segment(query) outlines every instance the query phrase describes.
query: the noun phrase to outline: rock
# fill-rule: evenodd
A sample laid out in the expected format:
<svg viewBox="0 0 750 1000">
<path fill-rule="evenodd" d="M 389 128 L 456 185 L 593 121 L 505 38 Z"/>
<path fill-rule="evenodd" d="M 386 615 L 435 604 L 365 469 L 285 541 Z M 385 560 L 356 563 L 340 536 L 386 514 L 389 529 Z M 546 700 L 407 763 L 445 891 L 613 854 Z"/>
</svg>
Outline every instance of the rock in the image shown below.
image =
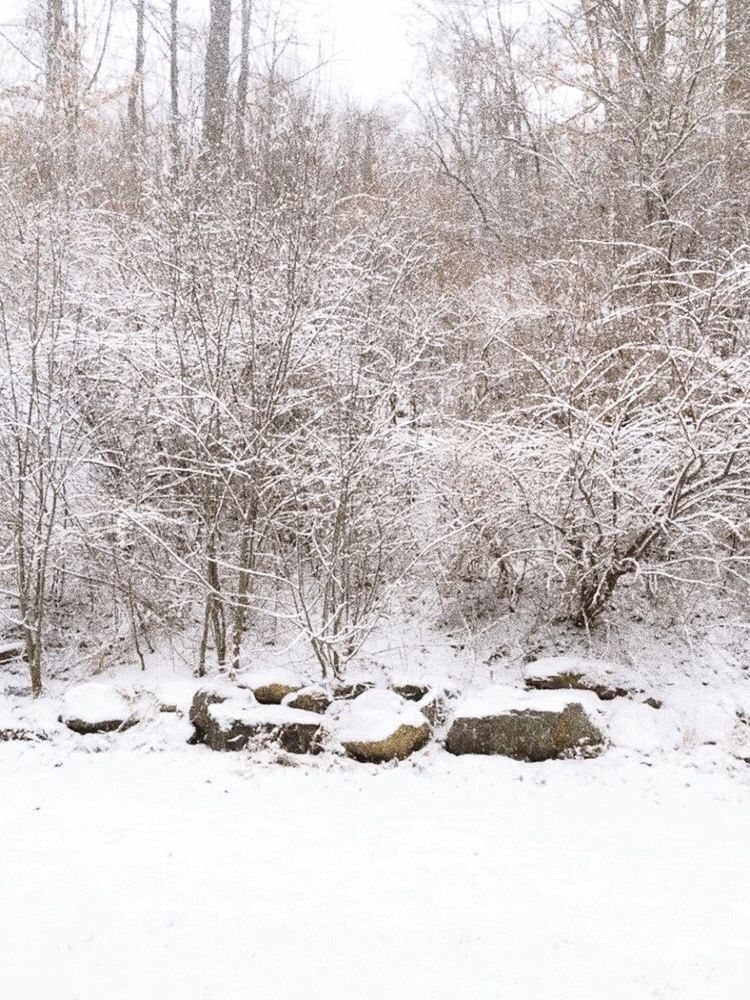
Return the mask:
<svg viewBox="0 0 750 1000">
<path fill-rule="evenodd" d="M 196 680 L 171 680 L 160 684 L 156 692 L 159 711 L 163 713 L 174 713 L 186 716 L 189 715 L 196 692 L 199 688 Z"/>
<path fill-rule="evenodd" d="M 525 670 L 525 685 L 528 690 L 552 690 L 571 689 L 595 692 L 603 700 L 611 700 L 617 697 L 624 697 L 633 692 L 620 683 L 615 678 L 622 673 L 622 668 L 607 661 L 575 656 L 544 657 L 528 664 Z"/>
<path fill-rule="evenodd" d="M 393 685 L 392 690 L 406 700 L 410 701 L 419 702 L 428 694 L 429 690 L 428 686 L 412 683 L 404 683 L 406 684 Z"/>
<path fill-rule="evenodd" d="M 354 683 L 336 685 L 333 690 L 334 699 L 339 700 L 352 700 L 358 697 L 367 691 L 374 689 L 374 683 L 363 681 Z"/>
<path fill-rule="evenodd" d="M 258 703 L 266 705 L 280 705 L 285 697 L 300 690 L 303 686 L 303 682 L 292 671 L 281 668 L 270 668 L 266 670 L 253 670 L 244 672 L 237 677 L 238 687 L 250 689 L 253 693 Z"/>
<path fill-rule="evenodd" d="M 447 720 L 448 714 L 448 704 L 447 699 L 442 693 L 432 691 L 425 694 L 416 704 L 419 709 L 428 721 L 432 727 L 440 726 Z"/>
<path fill-rule="evenodd" d="M 238 691 L 229 681 L 223 678 L 219 678 L 202 686 L 195 692 L 189 712 L 189 719 L 195 728 L 196 743 L 203 739 L 208 722 L 208 712 L 211 705 L 219 704 L 238 696 Z"/>
<path fill-rule="evenodd" d="M 21 741 L 42 741 L 49 739 L 49 734 L 45 732 L 32 731 L 20 728 L 0 728 L 0 742 Z"/>
<path fill-rule="evenodd" d="M 262 685 L 254 689 L 255 698 L 260 704 L 267 705 L 280 705 L 285 697 L 290 694 L 296 693 L 301 688 L 278 683 L 273 683 Z"/>
<path fill-rule="evenodd" d="M 656 710 L 662 709 L 663 705 L 663 700 L 653 697 L 649 697 L 643 700 L 645 701 L 642 703 Z"/>
<path fill-rule="evenodd" d="M 358 741 L 348 741 L 343 744 L 345 748 L 347 755 L 360 762 L 375 763 L 381 763 L 396 760 L 402 760 L 426 745 L 430 735 L 430 725 L 426 722 L 419 726 L 401 725 L 387 738 L 380 740 Z"/>
<path fill-rule="evenodd" d="M 89 682 L 72 687 L 65 693 L 63 711 L 59 718 L 68 728 L 79 734 L 103 733 L 126 729 L 136 724 L 138 720 L 132 712 L 128 701 L 114 686 L 101 683 Z"/>
<path fill-rule="evenodd" d="M 428 742 L 431 730 L 426 718 L 415 704 L 404 699 L 392 691 L 372 689 L 365 691 L 353 700 L 338 704 L 332 714 L 336 735 L 348 756 L 361 762 L 378 763 L 403 759 L 421 748 Z"/>
<path fill-rule="evenodd" d="M 0 644 L 0 663 L 4 663 L 26 658 L 26 648 L 24 643 L 20 641 L 8 641 Z"/>
<path fill-rule="evenodd" d="M 587 691 L 575 696 L 563 691 L 522 692 L 515 689 L 498 687 L 468 699 L 459 707 L 446 739 L 446 749 L 453 754 L 496 754 L 526 761 L 538 761 L 576 755 L 594 756 L 600 752 L 604 744 L 603 734 L 587 713 L 597 716 L 596 696 Z"/>
<path fill-rule="evenodd" d="M 215 751 L 236 751 L 252 745 L 261 746 L 275 745 L 288 752 L 296 754 L 315 753 L 319 751 L 322 732 L 322 720 L 317 714 L 283 706 L 249 705 L 245 702 L 229 700 L 209 707 L 204 740 Z"/>
<path fill-rule="evenodd" d="M 323 688 L 306 687 L 287 695 L 283 700 L 282 704 L 288 707 L 318 714 L 325 714 L 332 702 L 331 696 Z"/>
</svg>

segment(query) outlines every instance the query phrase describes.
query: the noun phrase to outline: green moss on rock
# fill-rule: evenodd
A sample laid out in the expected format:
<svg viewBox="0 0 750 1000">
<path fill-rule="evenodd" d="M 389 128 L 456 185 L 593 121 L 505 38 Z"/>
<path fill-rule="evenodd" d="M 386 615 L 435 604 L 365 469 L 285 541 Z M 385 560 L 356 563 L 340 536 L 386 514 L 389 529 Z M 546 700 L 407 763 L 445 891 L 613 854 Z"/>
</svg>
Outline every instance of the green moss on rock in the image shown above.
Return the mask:
<svg viewBox="0 0 750 1000">
<path fill-rule="evenodd" d="M 430 726 L 426 723 L 422 726 L 401 725 L 391 736 L 383 740 L 375 741 L 345 742 L 344 745 L 347 755 L 360 762 L 375 763 L 381 763 L 396 760 L 402 760 L 426 745 L 429 739 L 430 731 Z"/>
<path fill-rule="evenodd" d="M 483 718 L 457 717 L 452 724 L 446 740 L 446 749 L 453 754 L 497 754 L 525 761 L 541 761 L 579 754 L 593 756 L 600 752 L 604 744 L 604 736 L 588 717 L 580 704 L 571 703 L 561 711 L 518 710 Z"/>
</svg>

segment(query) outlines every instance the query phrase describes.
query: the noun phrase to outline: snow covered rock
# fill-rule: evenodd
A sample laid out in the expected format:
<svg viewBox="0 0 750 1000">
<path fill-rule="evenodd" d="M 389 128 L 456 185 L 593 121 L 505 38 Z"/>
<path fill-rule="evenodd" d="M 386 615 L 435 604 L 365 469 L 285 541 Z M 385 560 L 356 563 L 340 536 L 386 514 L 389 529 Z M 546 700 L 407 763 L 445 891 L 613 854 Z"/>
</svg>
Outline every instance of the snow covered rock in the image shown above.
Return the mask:
<svg viewBox="0 0 750 1000">
<path fill-rule="evenodd" d="M 433 728 L 439 726 L 446 722 L 449 713 L 447 696 L 443 693 L 439 691 L 429 691 L 415 704 Z"/>
<path fill-rule="evenodd" d="M 603 700 L 611 700 L 617 697 L 624 697 L 631 693 L 621 682 L 623 668 L 608 661 L 576 656 L 554 656 L 540 659 L 528 664 L 525 671 L 525 684 L 528 690 L 547 690 L 570 689 L 593 691 Z"/>
<path fill-rule="evenodd" d="M 425 717 L 415 703 L 406 701 L 393 691 L 371 689 L 364 692 L 354 699 L 336 707 L 334 714 L 336 736 L 349 756 L 361 762 L 380 763 L 397 759 L 402 760 L 423 747 L 429 741 L 430 727 Z"/>
<path fill-rule="evenodd" d="M 256 699 L 260 704 L 269 705 L 280 705 L 285 697 L 300 690 L 303 686 L 303 682 L 293 671 L 280 668 L 271 668 L 266 670 L 253 670 L 245 672 L 238 677 L 237 682 L 240 687 L 252 690 Z"/>
<path fill-rule="evenodd" d="M 231 699 L 236 699 L 242 696 L 235 685 L 225 678 L 220 678 L 203 685 L 195 692 L 189 712 L 189 719 L 195 729 L 195 742 L 198 742 L 204 738 L 208 722 L 208 713 L 211 706 L 222 703 Z M 253 696 L 248 693 L 244 694 L 247 702 Z"/>
<path fill-rule="evenodd" d="M 128 728 L 137 722 L 126 699 L 114 686 L 96 682 L 89 682 L 73 686 L 67 691 L 63 700 L 63 710 L 60 716 L 60 721 L 73 731 L 80 734 L 104 733 Z"/>
<path fill-rule="evenodd" d="M 310 686 L 300 689 L 285 696 L 282 703 L 285 706 L 319 714 L 325 714 L 332 702 L 331 696 L 322 688 Z"/>
<path fill-rule="evenodd" d="M 34 731 L 14 725 L 7 726 L 0 722 L 0 743 L 4 742 L 21 741 L 40 741 L 49 739 L 49 734 L 43 731 Z"/>
<path fill-rule="evenodd" d="M 277 745 L 288 752 L 298 754 L 313 753 L 319 750 L 322 731 L 322 720 L 320 715 L 281 705 L 248 704 L 242 701 L 229 700 L 219 704 L 213 704 L 208 708 L 205 741 L 214 751 L 237 751 L 249 746 Z"/>
<path fill-rule="evenodd" d="M 333 690 L 335 700 L 352 700 L 357 698 L 365 692 L 374 689 L 374 682 L 366 681 L 359 681 L 351 683 L 345 683 L 336 685 Z"/>
<path fill-rule="evenodd" d="M 604 743 L 604 735 L 592 719 L 598 720 L 597 695 L 583 691 L 573 695 L 568 691 L 544 691 L 524 692 L 513 688 L 497 686 L 467 698 L 459 707 L 446 739 L 446 749 L 453 754 L 496 754 L 526 761 L 541 761 L 580 753 L 592 756 L 599 753 Z"/>
<path fill-rule="evenodd" d="M 416 702 L 421 701 L 429 692 L 429 687 L 425 685 L 413 683 L 405 683 L 393 685 L 393 691 L 406 700 Z"/>
<path fill-rule="evenodd" d="M 19 659 L 24 659 L 26 654 L 25 643 L 18 641 L 0 643 L 0 663 L 4 663 Z"/>
</svg>

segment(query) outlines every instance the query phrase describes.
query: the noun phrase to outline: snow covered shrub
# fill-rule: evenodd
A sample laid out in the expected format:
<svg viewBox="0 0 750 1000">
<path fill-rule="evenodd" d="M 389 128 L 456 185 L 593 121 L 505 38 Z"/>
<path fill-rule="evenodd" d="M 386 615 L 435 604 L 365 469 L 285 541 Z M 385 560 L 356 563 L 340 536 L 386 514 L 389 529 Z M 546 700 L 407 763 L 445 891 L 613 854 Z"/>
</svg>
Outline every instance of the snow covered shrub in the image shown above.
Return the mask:
<svg viewBox="0 0 750 1000">
<path fill-rule="evenodd" d="M 628 345 L 577 362 L 569 355 L 561 364 L 532 366 L 538 377 L 536 392 L 478 430 L 507 488 L 503 493 L 513 515 L 536 534 L 534 569 L 560 597 L 563 611 L 580 625 L 594 624 L 624 577 L 645 572 L 675 580 L 700 580 L 715 587 L 744 574 L 727 554 L 727 531 L 735 532 L 750 482 L 746 396 L 750 374 L 745 358 L 721 359 L 706 346 L 694 350 L 648 345 Z"/>
</svg>

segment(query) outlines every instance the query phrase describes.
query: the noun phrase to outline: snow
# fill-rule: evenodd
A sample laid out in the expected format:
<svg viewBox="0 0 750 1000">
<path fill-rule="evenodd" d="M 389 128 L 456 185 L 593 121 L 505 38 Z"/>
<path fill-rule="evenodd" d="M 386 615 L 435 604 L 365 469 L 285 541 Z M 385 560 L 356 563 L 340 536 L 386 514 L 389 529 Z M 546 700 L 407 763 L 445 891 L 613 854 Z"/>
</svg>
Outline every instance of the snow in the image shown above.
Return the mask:
<svg viewBox="0 0 750 1000">
<path fill-rule="evenodd" d="M 424 767 L 408 764 L 378 770 L 352 762 L 305 758 L 297 768 L 267 767 L 262 758 L 214 754 L 202 747 L 148 754 L 130 749 L 91 754 L 43 744 L 0 744 L 0 886 L 0 953 L 7 997 L 108 1000 L 238 1000 L 250 994 L 280 998 L 383 1000 L 496 1000 L 500 996 L 520 1000 L 738 1000 L 746 994 L 750 908 L 750 820 L 748 771 L 700 770 L 683 759 L 644 767 L 638 759 L 615 753 L 599 760 L 523 764 L 501 759 L 435 755 Z"/>
<path fill-rule="evenodd" d="M 280 725 L 294 723 L 320 726 L 323 717 L 319 714 L 292 708 L 282 705 L 268 705 L 252 704 L 234 699 L 210 706 L 208 713 L 219 725 L 223 729 L 229 728 L 234 721 L 244 724 L 265 724 Z"/>
<path fill-rule="evenodd" d="M 608 738 L 613 745 L 646 754 L 672 750 L 680 746 L 682 739 L 679 714 L 668 708 L 657 710 L 647 705 L 619 699 L 609 708 L 607 732 Z"/>
<path fill-rule="evenodd" d="M 186 680 L 176 679 L 169 679 L 158 685 L 157 694 L 160 705 L 173 707 L 182 714 L 187 715 L 190 709 L 195 692 L 202 686 L 197 679 Z"/>
<path fill-rule="evenodd" d="M 492 685 L 470 693 L 457 704 L 455 711 L 456 716 L 466 718 L 484 718 L 516 711 L 562 712 L 568 705 L 575 704 L 581 705 L 589 714 L 598 714 L 602 712 L 604 704 L 593 692 L 577 690 L 553 690 L 527 691 L 504 685 Z"/>
<path fill-rule="evenodd" d="M 595 658 L 573 655 L 544 657 L 527 664 L 525 671 L 526 677 L 538 679 L 550 679 L 563 674 L 579 674 L 592 681 L 611 682 L 614 677 L 620 677 L 624 670 L 623 666 L 612 662 Z"/>
<path fill-rule="evenodd" d="M 332 705 L 326 717 L 334 719 L 335 734 L 341 743 L 377 742 L 388 739 L 402 726 L 420 727 L 426 725 L 427 720 L 415 703 L 407 701 L 390 690 L 373 689 L 366 691 L 351 701 Z"/>
<path fill-rule="evenodd" d="M 94 724 L 105 721 L 126 720 L 131 713 L 131 709 L 127 701 L 114 685 L 96 682 L 88 682 L 70 687 L 64 695 L 62 716 L 64 720 L 78 720 L 85 723 Z"/>
<path fill-rule="evenodd" d="M 242 671 L 237 676 L 237 684 L 242 687 L 248 688 L 252 690 L 256 688 L 276 684 L 291 687 L 302 687 L 304 682 L 299 673 L 292 668 L 280 666 L 271 667 L 260 667 Z"/>
</svg>

